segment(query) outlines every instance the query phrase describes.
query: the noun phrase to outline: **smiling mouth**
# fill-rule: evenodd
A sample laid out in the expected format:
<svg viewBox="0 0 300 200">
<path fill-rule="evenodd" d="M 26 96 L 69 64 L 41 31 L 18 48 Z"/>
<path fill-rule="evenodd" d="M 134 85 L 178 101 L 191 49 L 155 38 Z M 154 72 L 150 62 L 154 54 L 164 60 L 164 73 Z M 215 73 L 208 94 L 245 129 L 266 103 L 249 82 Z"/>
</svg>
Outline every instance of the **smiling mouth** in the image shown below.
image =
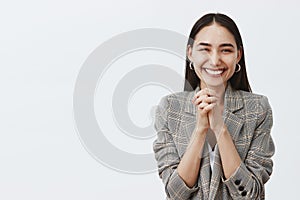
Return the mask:
<svg viewBox="0 0 300 200">
<path fill-rule="evenodd" d="M 216 69 L 204 68 L 204 69 L 208 74 L 213 75 L 215 76 L 220 75 L 227 69 L 224 68 L 220 69 Z"/>
</svg>

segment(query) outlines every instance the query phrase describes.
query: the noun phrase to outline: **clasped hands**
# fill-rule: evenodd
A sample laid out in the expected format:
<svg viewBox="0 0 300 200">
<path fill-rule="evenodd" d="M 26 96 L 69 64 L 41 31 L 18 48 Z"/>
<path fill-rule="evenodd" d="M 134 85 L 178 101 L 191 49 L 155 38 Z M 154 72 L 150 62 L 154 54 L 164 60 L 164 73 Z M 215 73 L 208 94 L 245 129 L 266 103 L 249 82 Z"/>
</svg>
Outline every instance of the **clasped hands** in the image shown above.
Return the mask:
<svg viewBox="0 0 300 200">
<path fill-rule="evenodd" d="M 192 102 L 196 107 L 197 108 L 196 125 L 195 130 L 201 130 L 206 133 L 209 128 L 214 132 L 217 138 L 225 126 L 224 123 L 222 116 L 224 108 L 224 104 L 221 96 L 217 94 L 214 90 L 207 88 L 205 88 L 196 93 L 192 100 Z"/>
</svg>

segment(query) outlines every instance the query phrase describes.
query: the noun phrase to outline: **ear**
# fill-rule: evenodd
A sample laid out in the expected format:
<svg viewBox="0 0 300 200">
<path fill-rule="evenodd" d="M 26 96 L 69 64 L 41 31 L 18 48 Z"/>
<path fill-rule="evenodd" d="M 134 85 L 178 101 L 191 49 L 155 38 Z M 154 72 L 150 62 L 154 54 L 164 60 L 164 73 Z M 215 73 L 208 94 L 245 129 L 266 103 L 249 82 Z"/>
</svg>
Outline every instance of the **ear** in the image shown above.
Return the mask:
<svg viewBox="0 0 300 200">
<path fill-rule="evenodd" d="M 187 46 L 187 50 L 186 54 L 189 60 L 193 62 L 192 53 L 192 49 L 191 45 L 189 45 Z"/>
<path fill-rule="evenodd" d="M 237 53 L 237 62 L 238 64 L 242 56 L 242 51 L 243 53 L 242 48 L 241 46 Z"/>
</svg>

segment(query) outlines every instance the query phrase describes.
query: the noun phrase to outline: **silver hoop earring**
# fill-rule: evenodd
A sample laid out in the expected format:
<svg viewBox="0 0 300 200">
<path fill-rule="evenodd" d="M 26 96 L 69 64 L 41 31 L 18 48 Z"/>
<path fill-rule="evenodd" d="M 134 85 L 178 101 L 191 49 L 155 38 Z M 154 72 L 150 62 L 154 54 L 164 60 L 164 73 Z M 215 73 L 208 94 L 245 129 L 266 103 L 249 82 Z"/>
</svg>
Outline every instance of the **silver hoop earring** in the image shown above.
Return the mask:
<svg viewBox="0 0 300 200">
<path fill-rule="evenodd" d="M 241 68 L 240 64 L 237 64 L 238 68 L 236 71 L 235 69 L 235 73 L 238 73 L 241 69 Z"/>
<path fill-rule="evenodd" d="M 192 63 L 191 61 L 189 64 L 190 69 L 193 70 L 194 70 L 194 66 L 193 68 Z"/>
</svg>

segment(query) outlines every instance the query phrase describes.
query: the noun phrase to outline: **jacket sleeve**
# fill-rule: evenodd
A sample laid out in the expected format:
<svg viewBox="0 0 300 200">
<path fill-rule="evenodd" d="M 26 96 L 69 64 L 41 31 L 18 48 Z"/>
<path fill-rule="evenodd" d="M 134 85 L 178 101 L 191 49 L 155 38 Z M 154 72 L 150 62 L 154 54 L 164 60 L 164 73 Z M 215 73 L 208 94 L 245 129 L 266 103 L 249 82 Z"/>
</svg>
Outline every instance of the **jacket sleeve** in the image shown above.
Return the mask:
<svg viewBox="0 0 300 200">
<path fill-rule="evenodd" d="M 231 177 L 226 180 L 223 179 L 223 181 L 227 186 L 233 199 L 264 199 L 264 185 L 269 179 L 272 172 L 273 164 L 271 158 L 274 154 L 275 150 L 275 147 L 272 139 L 270 133 L 273 124 L 272 111 L 270 106 L 266 97 L 262 97 L 256 109 L 257 123 L 249 150 L 245 160 L 237 169 Z"/>
<path fill-rule="evenodd" d="M 165 187 L 165 191 L 168 199 L 177 200 L 185 200 L 189 199 L 192 194 L 199 189 L 196 185 L 192 188 L 188 187 L 182 179 L 177 172 L 177 167 L 180 161 L 180 158 L 178 154 L 177 149 L 173 141 L 173 137 L 169 130 L 168 123 L 168 118 L 170 106 L 168 100 L 168 96 L 164 96 L 161 100 L 156 110 L 155 117 L 155 122 L 154 127 L 157 133 L 157 137 L 153 144 L 153 148 L 158 165 L 158 171 L 159 175 L 162 180 Z"/>
</svg>

